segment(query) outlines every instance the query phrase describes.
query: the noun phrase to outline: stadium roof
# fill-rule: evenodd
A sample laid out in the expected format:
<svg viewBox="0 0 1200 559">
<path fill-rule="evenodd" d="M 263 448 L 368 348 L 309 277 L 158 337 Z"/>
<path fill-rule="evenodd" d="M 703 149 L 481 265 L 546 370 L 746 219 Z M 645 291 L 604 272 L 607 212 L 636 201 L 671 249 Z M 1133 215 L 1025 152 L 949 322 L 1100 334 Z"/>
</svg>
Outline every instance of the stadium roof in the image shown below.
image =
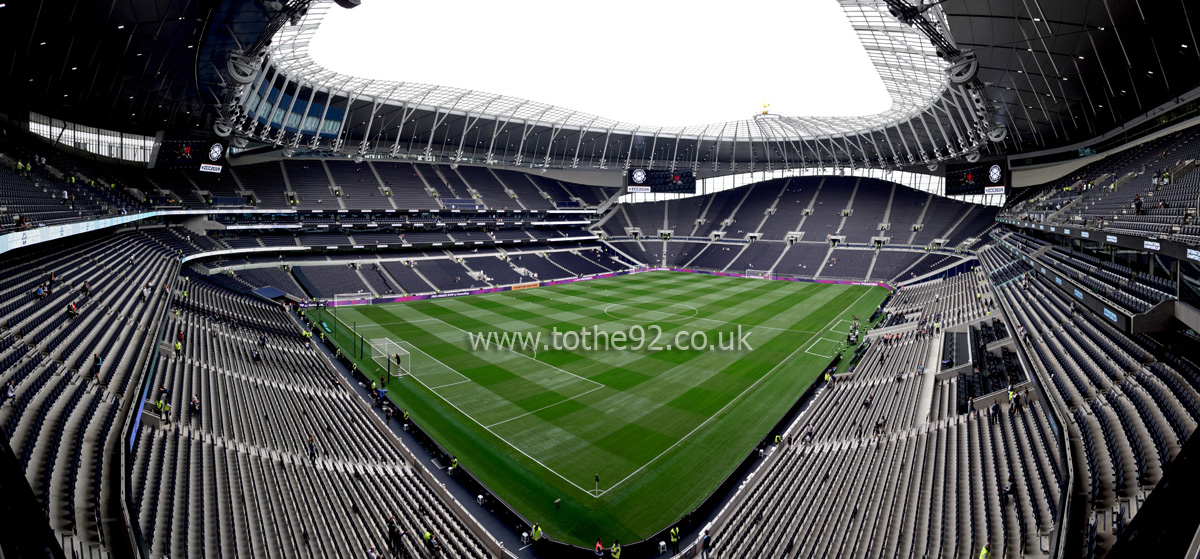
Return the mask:
<svg viewBox="0 0 1200 559">
<path fill-rule="evenodd" d="M 321 64 L 314 56 L 313 46 L 321 41 L 319 31 L 328 18 L 336 21 L 354 16 L 329 13 L 340 9 L 329 2 L 314 3 L 300 25 L 281 28 L 272 48 L 271 60 L 285 75 L 318 85 L 318 90 L 336 89 L 361 100 L 416 107 L 456 115 L 466 115 L 567 129 L 642 134 L 673 137 L 739 140 L 830 138 L 876 130 L 913 118 L 941 96 L 946 86 L 945 62 L 937 57 L 935 47 L 919 32 L 892 17 L 884 0 L 824 0 L 840 4 L 892 101 L 884 111 L 869 115 L 817 117 L 786 115 L 770 119 L 746 119 L 666 127 L 654 122 L 627 122 L 574 109 L 571 99 L 553 100 L 556 104 L 492 92 L 445 85 L 383 79 L 344 74 Z M 533 55 L 527 65 L 523 49 L 513 48 L 511 53 L 497 52 L 487 59 L 463 60 L 434 47 L 431 60 L 469 74 L 473 66 L 501 64 L 519 76 L 527 71 L 555 71 L 539 68 Z M 365 55 L 363 59 L 404 69 L 409 57 L 422 58 L 420 51 L 406 47 L 424 42 L 405 36 L 403 54 L 394 54 L 391 62 Z M 706 76 L 677 76 L 691 82 L 741 80 L 737 68 L 714 66 Z M 657 72 L 653 64 L 644 65 L 651 68 L 637 73 L 652 80 L 659 76 L 664 80 L 676 79 L 668 66 Z M 433 26 L 443 37 L 454 32 L 454 25 Z M 848 84 L 819 84 L 834 89 L 857 86 L 862 80 Z M 631 71 L 643 65 L 631 62 L 618 65 Z M 688 44 L 687 36 L 672 40 L 677 47 Z M 720 21 L 720 13 L 710 13 L 709 18 Z M 609 79 L 621 79 L 604 70 Z M 586 63 L 576 71 L 588 72 Z M 470 41 L 471 48 L 478 48 L 479 42 Z M 372 50 L 364 44 L 359 52 Z M 813 76 L 816 85 L 822 77 Z"/>
<path fill-rule="evenodd" d="M 987 86 L 988 96 L 1009 124 L 1010 152 L 1024 152 L 1085 141 L 1118 128 L 1125 123 L 1200 86 L 1200 49 L 1196 43 L 1197 24 L 1189 19 L 1200 11 L 1191 0 L 1132 1 L 952 0 L 942 5 L 951 31 L 961 49 L 974 51 L 979 61 L 979 79 Z"/>
<path fill-rule="evenodd" d="M 353 10 L 335 9 L 326 11 L 308 49 L 314 61 L 325 68 L 349 76 L 440 85 L 544 102 L 648 128 L 745 119 L 759 113 L 766 102 L 771 113 L 857 116 L 885 112 L 894 101 L 842 7 L 834 0 L 803 2 L 770 0 L 753 4 L 752 10 L 738 3 L 711 3 L 700 9 L 681 1 L 611 0 L 592 10 L 564 10 L 556 0 L 524 0 L 498 3 L 485 0 L 446 0 L 438 4 L 438 12 L 457 14 L 450 25 L 419 25 L 412 20 L 412 6 L 397 2 L 368 2 Z M 421 44 L 437 54 L 425 56 L 412 51 Z M 453 37 L 488 37 L 480 41 L 447 40 Z"/>
<path fill-rule="evenodd" d="M 315 0 L 123 0 L 58 3 L 38 0 L 0 3 L 1 61 L 3 113 L 22 121 L 27 110 L 89 126 L 145 134 L 162 129 L 213 130 L 216 123 L 226 123 L 237 142 L 259 150 L 425 157 L 453 161 L 469 158 L 503 164 L 604 167 L 629 162 L 711 169 L 715 173 L 821 165 L 894 166 L 960 157 L 974 150 L 1019 153 L 1058 148 L 1094 139 L 1178 99 L 1189 100 L 1200 83 L 1200 50 L 1186 0 L 1140 2 L 949 0 L 936 6 L 907 0 L 839 0 L 895 104 L 887 112 L 855 117 L 801 117 L 778 99 L 754 99 L 772 103 L 779 114 L 688 126 L 667 127 L 573 105 L 572 99 L 526 99 L 432 86 L 362 80 L 304 65 L 315 26 L 336 5 Z M 328 107 L 329 131 L 289 123 L 291 106 L 249 107 L 251 93 L 279 93 Z M 949 86 L 930 36 L 944 38 L 953 50 L 975 57 L 978 71 L 969 87 Z M 236 52 L 250 55 L 260 90 L 233 86 L 228 61 Z M 471 37 L 470 42 L 499 53 L 488 55 L 519 72 L 531 56 Z M 438 46 L 416 46 L 399 41 L 407 21 L 397 26 L 397 57 L 438 56 Z M 435 19 L 426 8 L 412 7 L 414 20 L 445 28 L 452 41 L 453 18 Z M 814 54 L 760 53 L 750 40 L 744 56 L 788 61 L 810 59 Z M 551 48 L 569 38 L 570 30 L 535 29 Z M 987 127 L 1006 127 L 1007 137 L 999 144 L 980 141 Z M 711 69 L 712 79 L 736 78 L 738 69 L 727 65 Z M 615 62 L 627 68 L 654 67 L 656 58 Z M 982 123 L 971 114 L 976 98 L 988 114 Z M 525 30 L 507 28 L 498 37 Z"/>
</svg>

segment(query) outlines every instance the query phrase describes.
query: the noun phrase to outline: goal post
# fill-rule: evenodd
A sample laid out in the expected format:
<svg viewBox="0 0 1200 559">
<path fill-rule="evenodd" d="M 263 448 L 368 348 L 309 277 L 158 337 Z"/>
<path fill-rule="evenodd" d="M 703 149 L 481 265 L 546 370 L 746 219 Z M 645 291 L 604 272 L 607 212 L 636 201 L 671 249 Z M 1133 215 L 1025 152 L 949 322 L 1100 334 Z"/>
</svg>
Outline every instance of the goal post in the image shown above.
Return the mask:
<svg viewBox="0 0 1200 559">
<path fill-rule="evenodd" d="M 334 294 L 332 298 L 327 301 L 327 306 L 335 315 L 338 308 L 344 306 L 351 305 L 370 304 L 373 297 L 372 293 L 365 292 L 363 293 L 350 293 Z"/>
<path fill-rule="evenodd" d="M 399 345 L 397 341 L 390 338 L 378 338 L 369 340 L 368 345 L 371 359 L 382 372 L 386 372 L 390 377 L 394 377 L 411 374 L 411 354 Z"/>
<path fill-rule="evenodd" d="M 761 270 L 747 269 L 745 275 L 750 278 L 771 279 L 775 278 L 773 272 L 766 270 Z"/>
</svg>

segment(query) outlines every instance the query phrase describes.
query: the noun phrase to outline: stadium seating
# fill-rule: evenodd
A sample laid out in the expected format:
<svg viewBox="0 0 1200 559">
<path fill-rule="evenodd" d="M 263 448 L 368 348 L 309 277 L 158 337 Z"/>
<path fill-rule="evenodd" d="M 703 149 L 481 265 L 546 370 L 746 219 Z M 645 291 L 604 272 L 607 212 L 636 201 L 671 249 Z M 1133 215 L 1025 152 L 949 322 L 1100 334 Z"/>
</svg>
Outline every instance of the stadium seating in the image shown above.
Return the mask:
<svg viewBox="0 0 1200 559">
<path fill-rule="evenodd" d="M 1070 410 L 1072 441 L 1084 463 L 1077 466 L 1087 492 L 1089 516 L 1120 509 L 1121 519 L 1101 524 L 1091 524 L 1087 545 L 1093 550 L 1106 549 L 1115 539 L 1119 526 L 1132 519 L 1132 509 L 1118 506 L 1125 499 L 1140 499 L 1161 477 L 1164 469 L 1197 427 L 1196 380 L 1185 377 L 1163 361 L 1157 361 L 1138 344 L 1090 312 L 1076 306 L 1039 274 L 1012 276 L 998 274 L 997 265 L 1012 267 L 990 254 L 981 261 L 994 277 L 1008 278 L 997 291 L 1024 330 L 1028 356 L 1049 380 L 1049 395 Z M 1089 268 L 1089 277 L 1106 278 L 1105 267 Z M 1061 253 L 1059 262 L 1067 263 L 1070 253 Z M 1066 266 L 1080 266 L 1080 260 Z"/>
<path fill-rule="evenodd" d="M 617 248 L 627 246 L 628 228 L 638 228 L 643 238 L 655 237 L 662 228 L 673 232 L 664 248 L 667 266 L 742 273 L 749 268 L 772 271 L 778 276 L 887 281 L 916 276 L 963 262 L 960 256 L 927 257 L 911 247 L 929 245 L 936 239 L 946 239 L 946 249 L 953 252 L 971 237 L 982 243 L 985 231 L 993 227 L 997 210 L 951 200 L 875 179 L 846 177 L 804 177 L 766 181 L 710 195 L 663 202 L 620 204 L 600 223 L 600 229 Z M 642 262 L 658 265 L 661 251 L 649 249 L 659 241 L 642 241 L 629 251 L 642 255 Z M 893 248 L 886 246 L 879 250 L 869 243 L 876 236 L 890 237 Z M 789 246 L 783 243 L 789 233 L 803 231 L 804 239 Z M 843 244 L 831 253 L 827 236 L 845 237 Z M 701 242 L 712 233 L 724 233 L 723 240 Z M 752 234 L 761 239 L 747 244 L 742 242 Z M 913 226 L 920 223 L 923 229 L 915 231 Z"/>
<path fill-rule="evenodd" d="M 1058 509 L 1065 481 L 1044 404 L 1036 398 L 1019 411 L 1006 407 L 993 422 L 982 416 L 954 414 L 951 391 L 933 384 L 935 336 L 919 335 L 914 323 L 892 331 L 888 344 L 875 337 L 856 367 L 823 388 L 785 435 L 786 441 L 773 449 L 774 455 L 743 490 L 714 529 L 715 552 L 721 557 L 811 556 L 884 556 L 888 557 L 973 556 L 984 542 L 991 541 L 993 556 L 1044 553 L 1042 534 L 1059 521 Z M 961 296 L 972 276 L 964 273 L 965 281 L 934 282 L 910 292 L 902 288 L 885 311 L 904 314 L 916 304 L 925 304 L 925 313 L 940 312 L 947 316 L 971 315 L 971 300 Z M 1001 491 L 1010 478 L 1013 484 L 1012 498 L 1004 498 Z"/>
<path fill-rule="evenodd" d="M 290 274 L 276 267 L 267 268 L 262 267 L 258 268 L 246 268 L 236 272 L 236 276 L 251 286 L 270 286 L 301 299 L 307 298 L 299 285 Z"/>
<path fill-rule="evenodd" d="M 1200 232 L 1189 221 L 1189 212 L 1194 212 L 1200 192 L 1200 178 L 1193 171 L 1200 148 L 1200 127 L 1192 127 L 1138 143 L 1090 163 L 1067 176 L 1026 190 L 1004 209 L 1004 217 L 1095 227 L 1118 233 L 1167 238 L 1189 243 L 1200 242 Z M 1134 207 L 1135 197 L 1142 199 L 1142 209 L 1139 213 Z M 1165 174 L 1170 177 L 1169 181 L 1159 181 L 1157 176 Z"/>
<path fill-rule="evenodd" d="M 411 164 L 399 162 L 369 162 L 369 164 L 382 179 L 384 187 L 392 191 L 392 197 L 397 208 L 416 209 L 426 209 L 438 207 L 437 201 L 431 198 L 421 177 L 413 168 Z"/>
<path fill-rule="evenodd" d="M 338 198 L 334 194 L 330 180 L 322 160 L 315 159 L 311 160 L 284 160 L 283 165 L 285 180 L 297 197 L 298 204 L 302 207 L 309 209 L 336 209 L 343 208 Z"/>
<path fill-rule="evenodd" d="M 356 163 L 349 161 L 328 160 L 324 162 L 327 167 L 335 188 L 340 190 L 342 203 L 347 209 L 385 209 L 392 208 L 391 200 L 383 196 L 380 186 L 372 167 L 365 163 Z"/>
<path fill-rule="evenodd" d="M 300 284 L 316 298 L 328 299 L 337 294 L 358 293 L 365 293 L 369 295 L 371 291 L 358 270 L 350 268 L 346 264 L 313 266 L 303 265 L 293 267 L 293 273 Z"/>
<path fill-rule="evenodd" d="M 355 398 L 311 349 L 306 349 L 293 322 L 282 309 L 197 281 L 190 282 L 196 298 L 168 320 L 166 333 L 184 331 L 184 351 L 161 358 L 150 383 L 155 399 L 162 388 L 172 405 L 172 425 L 166 428 L 145 427 L 140 431 L 132 457 L 135 511 L 151 554 L 158 556 L 258 556 L 269 552 L 349 556 L 374 545 L 383 547 L 385 519 L 394 514 L 411 530 L 433 530 L 450 556 L 485 557 L 487 552 L 454 514 L 416 474 Z M 308 435 L 316 435 L 316 458 L 309 458 Z M 419 556 L 416 538 L 406 540 L 408 554 Z M 199 411 L 192 411 L 192 396 L 198 398 Z M 253 515 L 244 506 L 253 503 Z"/>
<path fill-rule="evenodd" d="M 563 240 L 591 234 L 578 226 L 528 225 L 530 210 L 600 206 L 614 191 L 511 170 L 423 163 L 303 159 L 239 165 L 223 176 L 174 169 L 142 174 L 63 157 L 27 177 L 0 168 L 0 228 L 14 229 L 13 213 L 47 225 L 103 217 L 142 207 L 129 190 L 62 181 L 54 173 L 110 177 L 145 194 L 154 205 L 201 204 L 204 191 L 216 206 L 240 204 L 248 190 L 264 208 L 290 208 L 285 192 L 296 192 L 299 215 L 223 214 L 205 234 L 179 227 L 145 226 L 70 246 L 48 245 L 2 263 L 9 272 L 0 281 L 0 382 L 16 381 L 17 398 L 0 409 L 0 424 L 54 528 L 84 548 L 104 551 L 117 494 L 108 487 L 127 408 L 139 405 L 140 375 L 157 345 L 161 352 L 147 385 L 168 387 L 177 425 L 168 430 L 149 423 L 138 432 L 132 457 L 133 514 L 152 554 L 174 556 L 350 555 L 383 541 L 382 519 L 397 511 L 418 526 L 434 528 L 454 556 L 484 556 L 483 546 L 372 420 L 315 350 L 306 349 L 288 312 L 243 292 L 270 285 L 298 299 L 434 293 L 603 274 L 642 265 L 857 281 L 910 281 L 886 303 L 886 320 L 832 387 L 822 387 L 788 434 L 792 435 L 715 525 L 718 556 L 962 556 L 991 540 L 998 555 L 1042 555 L 1059 516 L 1067 474 L 1058 445 L 1070 448 L 1086 499 L 1081 552 L 1101 554 L 1154 486 L 1200 422 L 1200 373 L 1083 309 L 1015 256 L 1031 256 L 1122 309 L 1139 314 L 1174 298 L 1176 283 L 1151 268 L 1013 230 L 994 222 L 998 211 L 872 179 L 839 176 L 775 179 L 713 194 L 660 202 L 617 204 L 587 228 L 607 236 L 606 242 Z M 1188 163 L 1200 153 L 1200 132 L 1190 130 L 1145 143 L 1050 183 L 1012 203 L 1004 212 L 1064 224 L 1099 224 L 1106 230 L 1200 241 L 1191 216 L 1200 182 Z M 966 402 L 1032 381 L 1033 400 L 1019 412 L 1006 405 L 997 423 L 966 413 Z M 179 267 L 178 258 L 232 248 L 317 247 L 304 253 L 230 254 Z M 957 366 L 966 346 L 973 361 L 965 372 L 934 380 L 944 354 Z M 169 287 L 176 282 L 175 312 L 165 315 L 165 338 L 155 339 Z M 34 292 L 52 270 L 61 286 L 41 300 Z M 955 332 L 946 337 L 917 334 L 933 320 Z M 1150 175 L 1161 167 L 1176 171 L 1170 184 L 1151 184 Z M 180 356 L 169 351 L 171 336 L 181 329 L 188 342 Z M 308 432 L 318 433 L 320 457 L 307 459 Z M 99 385 L 90 380 L 93 354 L 103 358 Z M 484 208 L 513 210 L 499 227 Z M 31 155 L 8 145 L 0 161 Z M 1134 193 L 1146 202 L 1140 216 L 1128 206 Z M 999 496 L 1009 475 L 1015 480 L 1012 499 Z M 946 273 L 975 262 L 978 273 Z M 189 411 L 190 395 L 200 396 L 201 412 Z M 68 302 L 80 308 L 79 319 L 66 316 Z M 221 224 L 263 228 L 220 231 Z M 89 281 L 91 297 L 78 292 L 83 278 Z M 76 203 L 62 203 L 63 184 Z M 1114 172 L 1116 189 L 1101 187 Z M 470 244 L 505 240 L 494 248 Z"/>
<path fill-rule="evenodd" d="M 113 460 L 119 410 L 129 406 L 138 389 L 134 381 L 147 351 L 154 342 L 149 333 L 164 301 L 161 293 L 175 267 L 168 249 L 147 235 L 135 232 L 110 236 L 74 246 L 71 250 L 51 246 L 38 257 L 21 256 L 0 266 L 9 271 L 1 288 L 5 303 L 0 310 L 0 322 L 5 328 L 0 353 L 0 384 L 15 383 L 16 400 L 0 408 L 0 426 L 16 451 L 32 488 L 42 502 L 52 528 L 91 550 L 107 537 L 124 537 L 119 533 L 107 532 L 102 517 L 119 496 L 105 487 L 118 465 Z M 54 273 L 53 294 L 43 299 L 28 294 L 48 279 Z M 79 318 L 67 318 L 66 304 L 73 303 L 79 310 Z M 86 281 L 90 294 L 81 291 Z"/>
</svg>

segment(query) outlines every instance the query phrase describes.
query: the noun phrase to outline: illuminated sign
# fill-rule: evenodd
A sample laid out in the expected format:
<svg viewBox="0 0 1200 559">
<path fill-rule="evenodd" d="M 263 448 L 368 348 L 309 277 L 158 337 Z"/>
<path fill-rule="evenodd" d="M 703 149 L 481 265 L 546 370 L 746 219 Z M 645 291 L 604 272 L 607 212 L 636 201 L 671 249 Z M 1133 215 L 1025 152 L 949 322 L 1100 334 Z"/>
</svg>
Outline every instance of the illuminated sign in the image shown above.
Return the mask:
<svg viewBox="0 0 1200 559">
<path fill-rule="evenodd" d="M 1116 322 L 1117 320 L 1117 315 L 1111 310 L 1106 307 L 1103 311 L 1104 316 L 1111 321 Z"/>
<path fill-rule="evenodd" d="M 1107 235 L 1106 237 L 1106 241 L 1110 243 L 1116 243 L 1118 242 L 1118 238 L 1116 236 L 1112 235 Z"/>
<path fill-rule="evenodd" d="M 1161 250 L 1160 242 L 1154 241 L 1148 241 L 1148 240 L 1143 243 L 1145 249 L 1150 250 L 1157 251 Z"/>
</svg>

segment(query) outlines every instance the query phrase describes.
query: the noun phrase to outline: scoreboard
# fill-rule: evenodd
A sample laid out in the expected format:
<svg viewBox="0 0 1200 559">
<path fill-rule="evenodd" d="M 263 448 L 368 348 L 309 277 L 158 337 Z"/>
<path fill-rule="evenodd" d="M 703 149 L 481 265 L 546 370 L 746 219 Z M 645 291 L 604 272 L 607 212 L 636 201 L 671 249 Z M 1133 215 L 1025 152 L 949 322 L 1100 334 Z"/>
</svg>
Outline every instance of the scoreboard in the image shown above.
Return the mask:
<svg viewBox="0 0 1200 559">
<path fill-rule="evenodd" d="M 627 175 L 627 193 L 675 193 L 694 194 L 696 182 L 693 173 L 689 171 L 654 170 L 639 168 L 632 168 Z"/>
<path fill-rule="evenodd" d="M 191 137 L 163 139 L 159 147 L 155 167 L 165 168 L 197 170 L 204 172 L 220 173 L 225 165 L 228 146 L 225 141 L 215 138 Z"/>
<path fill-rule="evenodd" d="M 1005 194 L 1009 180 L 1009 172 L 1006 159 L 996 159 L 971 163 L 948 164 L 945 168 L 945 187 L 947 196 L 989 194 Z"/>
</svg>

